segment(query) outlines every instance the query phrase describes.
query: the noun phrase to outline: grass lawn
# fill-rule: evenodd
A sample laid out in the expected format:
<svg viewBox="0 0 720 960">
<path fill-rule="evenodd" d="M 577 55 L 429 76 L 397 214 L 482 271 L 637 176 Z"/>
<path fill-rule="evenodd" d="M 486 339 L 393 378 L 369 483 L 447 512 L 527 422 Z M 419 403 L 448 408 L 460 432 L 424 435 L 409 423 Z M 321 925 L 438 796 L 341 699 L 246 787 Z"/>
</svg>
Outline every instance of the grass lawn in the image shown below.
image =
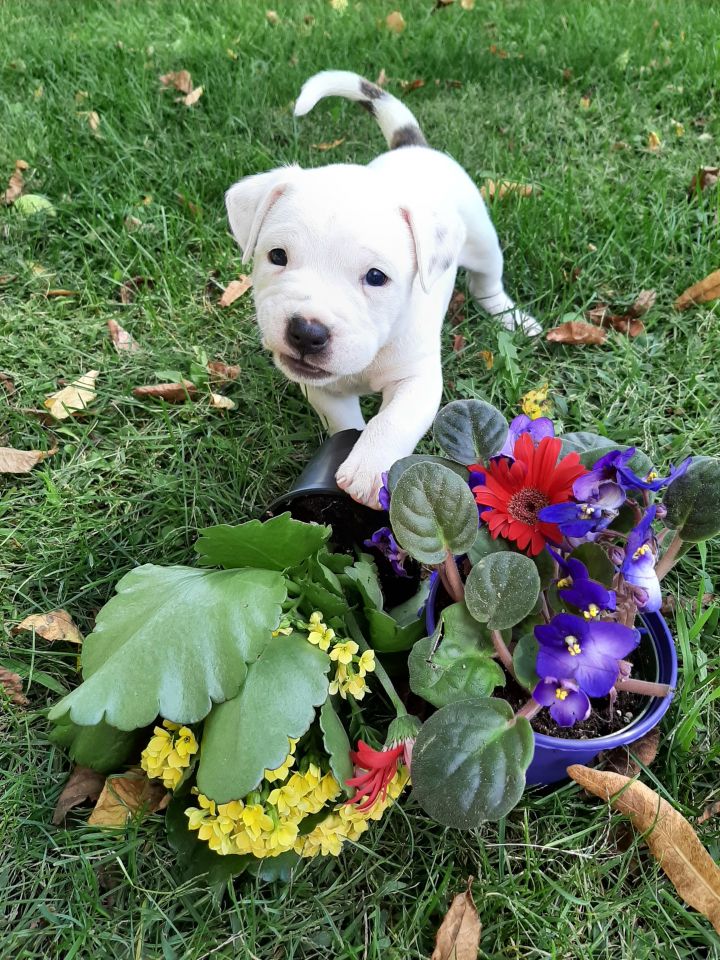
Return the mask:
<svg viewBox="0 0 720 960">
<path fill-rule="evenodd" d="M 280 22 L 272 25 L 258 0 L 37 0 L 0 3 L 0 176 L 8 178 L 18 157 L 28 161 L 29 190 L 50 197 L 58 216 L 23 219 L 10 208 L 0 212 L 0 319 L 0 364 L 19 388 L 0 404 L 0 445 L 48 449 L 49 433 L 31 414 L 61 379 L 100 369 L 93 415 L 51 429 L 60 451 L 27 476 L 0 478 L 0 659 L 28 680 L 30 707 L 5 709 L 0 723 L 0 958 L 195 960 L 202 958 L 423 958 L 431 952 L 433 934 L 452 896 L 471 874 L 483 929 L 482 958 L 633 958 L 720 958 L 720 939 L 704 918 L 688 910 L 642 847 L 617 843 L 620 819 L 573 787 L 529 794 L 507 820 L 466 835 L 441 830 L 407 802 L 340 858 L 305 863 L 287 887 L 238 882 L 220 905 L 198 882 L 180 884 L 157 816 L 119 837 L 88 828 L 79 813 L 62 830 L 49 824 L 69 763 L 46 737 L 45 710 L 77 678 L 75 650 L 11 635 L 10 627 L 29 613 L 65 606 L 85 632 L 120 576 L 139 562 L 189 562 L 197 527 L 248 518 L 286 487 L 321 438 L 317 419 L 259 350 L 249 297 L 220 310 L 215 290 L 242 270 L 223 215 L 223 191 L 238 177 L 285 162 L 368 161 L 384 146 L 372 120 L 352 105 L 333 100 L 296 123 L 290 108 L 303 80 L 322 67 L 348 68 L 374 78 L 383 67 L 398 95 L 401 81 L 426 80 L 406 96 L 431 143 L 452 153 L 476 179 L 502 177 L 538 185 L 536 196 L 495 202 L 492 211 L 505 251 L 508 289 L 548 327 L 602 299 L 628 305 L 643 287 L 658 291 L 645 335 L 633 341 L 612 332 L 604 347 L 572 348 L 522 338 L 498 344 L 498 325 L 471 307 L 461 328 L 467 347 L 457 354 L 446 332 L 446 398 L 479 396 L 514 411 L 523 392 L 547 382 L 563 429 L 592 429 L 641 446 L 664 467 L 690 453 L 719 454 L 720 306 L 673 312 L 674 296 L 719 265 L 718 189 L 688 203 L 686 189 L 698 165 L 717 165 L 720 8 L 703 0 L 477 1 L 471 12 L 456 4 L 434 13 L 432 0 L 352 1 L 343 15 L 321 0 L 273 0 Z M 720 720 L 710 698 L 718 686 L 720 638 L 693 629 L 697 598 L 720 580 L 720 549 L 711 543 L 703 564 L 687 558 L 667 584 L 678 600 L 684 683 L 664 723 L 661 751 L 647 778 L 692 819 L 719 796 Z M 196 349 L 242 367 L 233 413 L 212 409 L 204 399 L 177 408 L 131 396 L 131 387 L 155 381 L 154 371 L 188 369 Z M 205 89 L 197 106 L 188 109 L 159 87 L 158 75 L 183 68 Z M 117 319 L 142 343 L 142 353 L 117 355 L 107 337 L 107 319 Z M 152 279 L 129 306 L 118 301 L 121 282 L 136 275 Z M 377 24 L 398 7 L 408 28 L 396 36 Z M 714 858 L 720 856 L 717 819 L 699 829 Z M 73 298 L 46 299 L 50 287 L 79 291 Z M 311 145 L 342 138 L 342 144 L 324 154 Z M 663 141 L 658 152 L 647 149 L 651 130 Z M 480 351 L 495 355 L 489 371 Z M 96 133 L 87 111 L 100 114 Z"/>
</svg>

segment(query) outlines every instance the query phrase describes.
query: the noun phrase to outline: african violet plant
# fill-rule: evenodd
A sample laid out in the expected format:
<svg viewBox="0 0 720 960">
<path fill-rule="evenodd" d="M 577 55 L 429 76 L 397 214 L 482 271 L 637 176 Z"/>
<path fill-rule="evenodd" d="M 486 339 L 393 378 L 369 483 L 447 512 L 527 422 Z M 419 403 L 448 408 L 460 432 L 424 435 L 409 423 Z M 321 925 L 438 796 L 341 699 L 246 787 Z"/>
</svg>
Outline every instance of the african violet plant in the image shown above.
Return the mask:
<svg viewBox="0 0 720 960">
<path fill-rule="evenodd" d="M 633 657 L 640 640 L 635 617 L 661 608 L 660 581 L 684 550 L 720 532 L 720 460 L 706 457 L 689 458 L 662 478 L 638 449 L 619 447 L 595 433 L 570 433 L 557 438 L 551 420 L 518 416 L 509 426 L 500 412 L 485 401 L 463 400 L 450 403 L 437 415 L 433 434 L 448 458 L 413 456 L 397 462 L 389 472 L 380 502 L 389 506 L 391 527 L 375 534 L 375 543 L 398 565 L 409 555 L 429 567 L 442 584 L 448 605 L 438 614 L 434 633 L 417 641 L 409 655 L 410 688 L 437 709 L 423 725 L 414 744 L 411 769 L 414 795 L 426 811 L 443 824 L 464 828 L 504 816 L 519 801 L 534 751 L 533 720 L 545 707 L 557 728 L 575 727 L 624 691 L 655 697 L 671 694 L 669 686 L 633 676 Z M 501 693 L 504 685 L 524 692 L 524 702 L 514 709 Z"/>
<path fill-rule="evenodd" d="M 266 858 L 295 858 L 338 853 L 346 840 L 356 840 L 400 794 L 408 779 L 406 744 L 417 731 L 374 652 L 408 648 L 423 632 L 417 617 L 417 602 L 387 614 L 373 557 L 335 553 L 329 546 L 330 527 L 298 522 L 285 513 L 263 524 L 256 520 L 236 526 L 221 525 L 204 530 L 196 546 L 201 567 L 141 565 L 121 579 L 116 594 L 98 614 L 94 631 L 85 641 L 82 654 L 83 682 L 51 710 L 55 737 L 79 763 L 109 773 L 137 760 L 147 776 L 173 792 L 166 819 L 172 841 L 190 872 L 208 872 L 216 878 L 258 867 Z M 397 718 L 388 723 L 388 701 Z"/>
</svg>

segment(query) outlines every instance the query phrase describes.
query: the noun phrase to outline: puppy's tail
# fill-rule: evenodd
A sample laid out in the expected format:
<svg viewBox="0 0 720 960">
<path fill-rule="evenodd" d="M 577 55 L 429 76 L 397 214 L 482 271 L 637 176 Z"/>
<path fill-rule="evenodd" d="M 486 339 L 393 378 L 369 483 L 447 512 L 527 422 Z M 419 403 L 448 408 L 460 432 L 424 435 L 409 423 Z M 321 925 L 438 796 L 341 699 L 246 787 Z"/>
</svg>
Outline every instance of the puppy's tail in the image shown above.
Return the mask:
<svg viewBox="0 0 720 960">
<path fill-rule="evenodd" d="M 354 73 L 346 71 L 325 71 L 315 75 L 306 81 L 295 104 L 294 113 L 298 116 L 306 115 L 322 98 L 330 96 L 339 96 L 358 102 L 376 118 L 390 149 L 407 146 L 429 146 L 415 117 L 403 103 L 380 87 Z"/>
</svg>

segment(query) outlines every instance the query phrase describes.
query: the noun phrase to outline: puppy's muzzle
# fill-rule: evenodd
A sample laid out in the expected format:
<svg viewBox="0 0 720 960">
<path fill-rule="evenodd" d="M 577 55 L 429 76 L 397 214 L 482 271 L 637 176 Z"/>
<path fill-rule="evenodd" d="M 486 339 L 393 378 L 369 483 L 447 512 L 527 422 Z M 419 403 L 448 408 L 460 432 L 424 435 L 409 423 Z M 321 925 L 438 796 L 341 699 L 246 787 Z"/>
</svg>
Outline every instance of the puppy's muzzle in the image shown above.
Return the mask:
<svg viewBox="0 0 720 960">
<path fill-rule="evenodd" d="M 294 314 L 288 321 L 285 338 L 289 346 L 298 352 L 302 356 L 309 354 L 319 354 L 326 348 L 330 340 L 330 331 L 325 325 L 314 319 L 305 318 L 298 314 Z"/>
</svg>

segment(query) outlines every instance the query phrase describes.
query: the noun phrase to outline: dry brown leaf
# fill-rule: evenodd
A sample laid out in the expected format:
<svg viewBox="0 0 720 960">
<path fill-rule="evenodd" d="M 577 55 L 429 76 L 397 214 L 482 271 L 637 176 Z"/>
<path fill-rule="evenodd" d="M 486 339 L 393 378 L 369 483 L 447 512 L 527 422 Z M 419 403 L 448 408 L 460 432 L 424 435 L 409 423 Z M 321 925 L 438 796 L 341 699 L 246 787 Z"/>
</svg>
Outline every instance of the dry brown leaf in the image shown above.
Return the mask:
<svg viewBox="0 0 720 960">
<path fill-rule="evenodd" d="M 586 110 L 590 108 L 592 102 L 590 97 L 586 96 L 582 96 L 579 101 L 581 109 Z"/>
<path fill-rule="evenodd" d="M 406 22 L 401 12 L 399 11 L 393 11 L 388 14 L 385 20 L 386 27 L 392 32 L 399 34 L 405 30 L 406 26 Z"/>
<path fill-rule="evenodd" d="M 477 960 L 482 928 L 471 893 L 472 876 L 467 881 L 466 892 L 456 895 L 436 934 L 436 944 L 430 960 Z"/>
<path fill-rule="evenodd" d="M 280 22 L 280 18 L 278 14 L 275 10 L 269 9 L 266 12 L 266 20 L 272 25 L 278 25 Z"/>
<path fill-rule="evenodd" d="M 159 80 L 163 88 L 172 88 L 184 94 L 189 94 L 193 88 L 192 80 L 190 72 L 186 70 L 170 72 L 160 76 Z"/>
<path fill-rule="evenodd" d="M 592 323 L 598 326 L 606 326 L 608 319 L 611 315 L 609 305 L 603 302 L 601 302 L 586 312 L 585 317 Z"/>
<path fill-rule="evenodd" d="M 461 334 L 453 334 L 453 351 L 457 353 L 461 352 L 467 346 L 465 337 Z"/>
<path fill-rule="evenodd" d="M 202 212 L 200 206 L 188 199 L 182 192 L 178 192 L 176 196 L 181 206 L 185 207 L 194 218 L 200 216 Z"/>
<path fill-rule="evenodd" d="M 475 0 L 460 0 L 460 5 L 463 10 L 469 11 L 474 9 Z"/>
<path fill-rule="evenodd" d="M 646 313 L 655 305 L 656 299 L 656 291 L 652 289 L 642 290 L 634 302 L 629 309 L 627 316 L 631 318 L 638 318 Z"/>
<path fill-rule="evenodd" d="M 646 768 L 651 766 L 657 754 L 660 740 L 660 732 L 658 726 L 650 731 L 643 737 L 625 747 L 619 747 L 606 751 L 603 755 L 606 765 L 606 769 L 628 777 L 633 777 L 639 774 L 641 770 L 640 764 Z"/>
<path fill-rule="evenodd" d="M 409 93 L 417 89 L 423 88 L 425 84 L 425 80 L 421 78 L 416 79 L 411 81 L 400 81 L 400 86 L 404 93 Z"/>
<path fill-rule="evenodd" d="M 35 450 L 27 451 L 18 450 L 14 448 L 0 446 L 0 474 L 9 474 L 28 473 L 40 462 L 56 453 L 58 448 L 56 447 L 48 451 L 39 451 Z"/>
<path fill-rule="evenodd" d="M 76 766 L 71 773 L 59 797 L 53 814 L 52 823 L 57 826 L 63 823 L 68 813 L 71 809 L 88 801 L 95 803 L 101 794 L 105 780 L 105 776 L 87 767 Z"/>
<path fill-rule="evenodd" d="M 13 378 L 7 373 L 3 371 L 0 371 L 0 386 L 8 397 L 14 395 L 17 389 Z"/>
<path fill-rule="evenodd" d="M 45 292 L 45 297 L 49 299 L 55 299 L 71 297 L 79 295 L 78 291 L 62 288 L 51 288 Z"/>
<path fill-rule="evenodd" d="M 501 199 L 510 194 L 526 197 L 533 195 L 534 189 L 532 185 L 506 180 L 497 181 L 489 179 L 480 187 L 480 192 L 484 199 Z"/>
<path fill-rule="evenodd" d="M 377 86 L 384 87 L 387 85 L 389 79 L 384 68 L 381 69 L 375 82 Z"/>
<path fill-rule="evenodd" d="M 715 186 L 720 178 L 720 167 L 700 167 L 696 174 L 692 178 L 688 191 L 688 199 L 691 200 L 695 197 L 698 191 L 702 192 Z"/>
<path fill-rule="evenodd" d="M 652 152 L 658 152 L 662 146 L 662 142 L 658 134 L 654 131 L 650 131 L 648 136 L 647 145 L 648 149 Z"/>
<path fill-rule="evenodd" d="M 0 667 L 0 687 L 2 687 L 12 703 L 17 706 L 26 706 L 29 702 L 23 691 L 23 686 L 21 678 L 18 674 L 4 668 Z"/>
<path fill-rule="evenodd" d="M 677 310 L 684 310 L 694 304 L 714 300 L 720 297 L 720 270 L 715 270 L 703 279 L 694 284 L 684 291 L 676 300 L 674 305 Z"/>
<path fill-rule="evenodd" d="M 239 279 L 230 281 L 224 291 L 219 301 L 219 306 L 226 307 L 230 305 L 250 289 L 252 285 L 252 281 L 250 277 L 245 275 L 240 275 Z"/>
<path fill-rule="evenodd" d="M 125 218 L 124 223 L 125 227 L 129 232 L 133 232 L 139 229 L 143 225 L 141 219 L 131 215 L 129 215 Z"/>
<path fill-rule="evenodd" d="M 91 130 L 94 132 L 97 132 L 99 128 L 101 120 L 99 114 L 95 111 L 90 111 L 87 115 L 87 120 Z"/>
<path fill-rule="evenodd" d="M 34 614 L 27 617 L 11 631 L 15 634 L 22 631 L 33 631 L 39 636 L 51 643 L 61 640 L 79 645 L 83 644 L 83 637 L 70 615 L 63 609 L 58 609 L 42 614 Z"/>
<path fill-rule="evenodd" d="M 202 85 L 195 88 L 189 93 L 185 97 L 179 98 L 177 102 L 182 102 L 187 107 L 192 107 L 197 103 L 203 94 L 204 88 Z"/>
<path fill-rule="evenodd" d="M 141 386 L 133 388 L 132 392 L 134 396 L 139 398 L 154 397 L 163 399 L 170 403 L 182 403 L 197 394 L 197 387 L 190 380 L 182 380 L 184 381 Z"/>
<path fill-rule="evenodd" d="M 605 330 L 596 326 L 577 321 L 568 321 L 548 331 L 546 337 L 547 341 L 562 343 L 580 345 L 592 344 L 596 345 L 604 343 L 607 335 Z"/>
<path fill-rule="evenodd" d="M 126 305 L 134 302 L 137 293 L 141 287 L 146 287 L 150 289 L 154 286 L 154 282 L 151 278 L 147 278 L 143 276 L 135 276 L 123 282 L 120 287 L 119 292 L 119 296 L 120 302 Z"/>
<path fill-rule="evenodd" d="M 127 352 L 137 352 L 140 348 L 140 346 L 133 336 L 111 317 L 107 323 L 109 334 L 115 348 L 118 353 Z"/>
<path fill-rule="evenodd" d="M 88 819 L 88 824 L 103 827 L 120 827 L 138 813 L 153 813 L 163 809 L 167 804 L 169 794 L 159 781 L 151 781 L 141 771 L 131 771 L 126 774 L 108 777 L 105 782 L 94 809 Z"/>
<path fill-rule="evenodd" d="M 478 353 L 480 357 L 483 361 L 487 370 L 493 369 L 494 363 L 494 356 L 492 352 L 488 350 L 482 350 Z"/>
<path fill-rule="evenodd" d="M 654 290 L 643 290 L 625 314 L 619 315 L 612 314 L 607 303 L 600 303 L 586 312 L 587 319 L 592 323 L 602 327 L 613 329 L 632 338 L 637 337 L 645 331 L 644 325 L 638 318 L 650 310 L 656 301 L 656 294 Z"/>
<path fill-rule="evenodd" d="M 645 332 L 645 327 L 642 321 L 628 316 L 614 316 L 610 318 L 612 328 L 616 331 L 625 335 L 633 339 Z"/>
<path fill-rule="evenodd" d="M 43 403 L 53 417 L 58 420 L 66 419 L 74 413 L 82 411 L 96 398 L 95 383 L 96 379 L 99 375 L 99 371 L 93 370 L 81 376 L 78 380 L 74 381 L 67 386 L 46 398 Z"/>
<path fill-rule="evenodd" d="M 10 205 L 22 195 L 25 187 L 23 172 L 28 169 L 29 164 L 22 159 L 15 161 L 15 168 L 9 179 L 7 189 L 3 192 L 2 201 L 5 205 Z"/>
<path fill-rule="evenodd" d="M 232 410 L 236 409 L 237 404 L 229 398 L 217 393 L 211 392 L 210 395 L 212 407 L 217 409 Z"/>
<path fill-rule="evenodd" d="M 465 319 L 465 308 L 466 296 L 460 291 L 455 289 L 448 306 L 446 315 L 452 327 L 460 325 Z"/>
<path fill-rule="evenodd" d="M 644 784 L 620 774 L 595 770 L 579 765 L 571 765 L 567 770 L 569 776 L 585 789 L 609 803 L 616 810 L 628 816 L 636 829 L 644 834 L 643 838 L 655 858 L 685 902 L 705 915 L 720 934 L 720 869 L 703 846 L 689 822 L 664 799 Z"/>
<path fill-rule="evenodd" d="M 210 377 L 210 382 L 217 385 L 232 383 L 238 379 L 241 371 L 240 366 L 227 364 L 222 361 L 209 361 L 207 367 Z"/>
<path fill-rule="evenodd" d="M 311 147 L 317 150 L 325 152 L 333 149 L 339 146 L 345 142 L 345 138 L 341 138 L 331 141 L 316 143 L 311 144 Z"/>
<path fill-rule="evenodd" d="M 708 805 L 700 816 L 697 821 L 698 824 L 703 824 L 720 813 L 720 800 Z"/>
</svg>

